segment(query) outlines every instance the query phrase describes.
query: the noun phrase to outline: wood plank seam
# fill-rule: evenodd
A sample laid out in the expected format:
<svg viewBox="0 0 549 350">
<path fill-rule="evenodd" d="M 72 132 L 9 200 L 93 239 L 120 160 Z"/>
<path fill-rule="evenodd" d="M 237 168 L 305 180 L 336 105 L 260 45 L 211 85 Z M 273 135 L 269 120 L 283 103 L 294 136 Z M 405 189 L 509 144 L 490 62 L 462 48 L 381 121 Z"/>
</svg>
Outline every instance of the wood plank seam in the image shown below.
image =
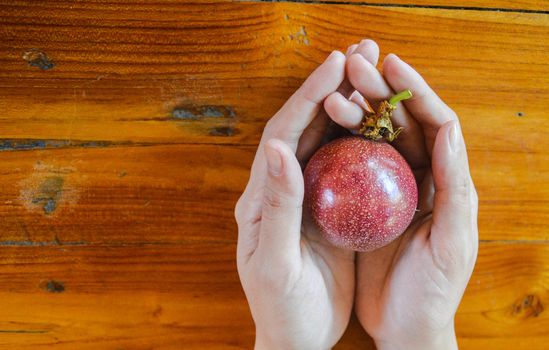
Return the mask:
<svg viewBox="0 0 549 350">
<path fill-rule="evenodd" d="M 68 149 L 104 148 L 123 147 L 143 147 L 166 146 L 201 145 L 214 145 L 234 147 L 254 149 L 258 146 L 258 143 L 254 144 L 242 144 L 238 142 L 231 143 L 217 144 L 214 142 L 142 142 L 120 141 L 94 140 L 80 140 L 58 139 L 22 139 L 16 138 L 4 139 L 0 138 L 0 152 L 15 152 L 39 150 Z"/>
<path fill-rule="evenodd" d="M 549 14 L 549 10 L 518 9 L 495 7 L 460 6 L 442 5 L 433 5 L 388 3 L 344 1 L 306 0 L 235 0 L 235 2 L 281 2 L 298 3 L 311 4 L 334 5 L 342 5 L 363 6 L 374 7 L 397 8 L 413 8 L 428 9 L 451 10 L 481 11 L 486 12 L 505 12 L 518 13 L 541 14 Z"/>
<path fill-rule="evenodd" d="M 486 239 L 481 239 L 480 238 L 479 243 L 483 244 L 488 243 L 509 244 L 541 244 L 539 245 L 549 244 L 549 240 L 530 240 L 518 239 L 514 240 L 508 239 L 500 240 L 502 239 L 492 239 L 494 240 Z"/>
<path fill-rule="evenodd" d="M 201 240 L 183 240 L 166 242 L 162 241 L 158 241 L 130 242 L 132 243 L 111 241 L 96 243 L 91 243 L 83 241 L 30 241 L 26 240 L 14 241 L 0 241 L 0 247 L 52 247 L 56 246 L 60 247 L 64 246 L 71 247 L 126 247 L 162 246 L 177 246 L 198 244 L 205 245 L 218 245 L 232 243 L 236 243 L 236 239 L 232 240 L 222 240 L 216 239 L 215 241 Z M 481 239 L 478 243 L 485 244 L 491 244 L 495 243 L 500 244 L 521 244 L 544 245 L 549 244 L 549 240 L 501 240 L 497 239 L 493 240 L 487 239 Z"/>
<path fill-rule="evenodd" d="M 94 243 L 83 241 L 60 241 L 56 240 L 50 241 L 31 241 L 27 240 L 13 241 L 0 241 L 0 247 L 64 247 L 107 247 L 111 248 L 136 247 L 159 246 L 167 246 L 171 247 L 178 246 L 199 245 L 214 246 L 229 244 L 236 244 L 237 242 L 236 238 L 234 239 L 198 240 L 179 240 L 166 242 L 164 241 L 144 241 L 140 242 L 108 241 L 98 243 Z M 516 241 L 516 243 L 524 243 L 520 241 Z M 524 242 L 529 242 L 526 239 Z M 491 243 L 491 241 L 487 241 L 486 242 Z"/>
</svg>

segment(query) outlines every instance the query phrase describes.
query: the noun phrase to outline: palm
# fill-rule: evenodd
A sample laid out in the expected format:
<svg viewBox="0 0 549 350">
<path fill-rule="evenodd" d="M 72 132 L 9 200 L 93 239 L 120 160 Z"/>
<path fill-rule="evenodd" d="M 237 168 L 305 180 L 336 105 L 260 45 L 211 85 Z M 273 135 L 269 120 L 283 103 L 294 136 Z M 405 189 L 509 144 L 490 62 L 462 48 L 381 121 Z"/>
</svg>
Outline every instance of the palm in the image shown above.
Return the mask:
<svg viewBox="0 0 549 350">
<path fill-rule="evenodd" d="M 355 270 L 354 253 L 333 247 L 322 239 L 314 226 L 305 220 L 302 225 L 301 248 L 301 262 L 297 263 L 301 266 L 301 271 L 295 282 L 290 287 L 292 292 L 288 294 L 284 307 L 292 308 L 295 314 L 292 320 L 285 321 L 292 326 L 293 331 L 301 335 L 300 337 L 305 340 L 302 348 L 306 348 L 306 344 L 318 343 L 334 345 L 346 329 L 349 320 L 353 305 Z"/>
<path fill-rule="evenodd" d="M 362 324 L 370 335 L 377 339 L 387 339 L 392 334 L 405 331 L 412 335 L 420 329 L 436 331 L 450 321 L 447 315 L 453 315 L 445 309 L 451 309 L 459 300 L 460 293 L 450 289 L 445 276 L 434 261 L 429 237 L 431 233 L 432 212 L 420 212 L 405 233 L 389 245 L 374 252 L 359 254 L 358 270 L 359 276 L 357 302 L 357 313 Z M 425 206 L 425 202 L 432 202 L 432 191 L 427 189 L 421 192 L 419 207 Z"/>
<path fill-rule="evenodd" d="M 338 248 L 331 245 L 325 240 L 321 236 L 316 227 L 306 218 L 302 226 L 302 257 L 307 273 L 314 274 L 319 278 L 318 285 L 327 292 L 321 292 L 326 298 L 321 301 L 322 307 L 326 309 L 325 315 L 330 315 L 333 322 L 333 334 L 338 336 L 334 339 L 334 343 L 343 333 L 346 327 L 352 310 L 355 284 L 355 256 L 354 252 Z M 311 303 L 318 303 L 311 297 Z"/>
<path fill-rule="evenodd" d="M 287 281 L 285 297 L 280 305 L 276 305 L 280 316 L 269 320 L 273 322 L 285 323 L 295 334 L 299 335 L 299 341 L 283 345 L 288 348 L 313 348 L 321 348 L 326 344 L 334 345 L 346 329 L 353 306 L 354 283 L 355 277 L 354 253 L 333 247 L 322 240 L 313 225 L 303 221 L 302 228 L 300 261 L 291 262 L 293 266 L 300 266 L 299 272 L 295 278 L 288 276 L 278 279 Z M 262 259 L 253 255 L 250 259 L 250 266 L 256 265 L 255 259 Z M 245 275 L 254 271 L 240 271 Z M 280 339 L 284 338 L 285 334 L 279 334 Z"/>
</svg>

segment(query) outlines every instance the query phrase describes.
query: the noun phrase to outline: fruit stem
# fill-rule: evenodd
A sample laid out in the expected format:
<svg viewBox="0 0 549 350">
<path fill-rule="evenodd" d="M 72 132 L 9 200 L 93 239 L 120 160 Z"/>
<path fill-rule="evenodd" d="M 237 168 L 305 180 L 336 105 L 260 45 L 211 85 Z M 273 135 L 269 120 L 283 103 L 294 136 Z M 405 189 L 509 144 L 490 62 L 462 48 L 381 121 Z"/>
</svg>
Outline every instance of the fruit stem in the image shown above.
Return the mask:
<svg viewBox="0 0 549 350">
<path fill-rule="evenodd" d="M 408 90 L 404 90 L 391 97 L 388 102 L 395 107 L 398 102 L 409 99 L 413 96 L 411 90 L 407 89 Z"/>
</svg>

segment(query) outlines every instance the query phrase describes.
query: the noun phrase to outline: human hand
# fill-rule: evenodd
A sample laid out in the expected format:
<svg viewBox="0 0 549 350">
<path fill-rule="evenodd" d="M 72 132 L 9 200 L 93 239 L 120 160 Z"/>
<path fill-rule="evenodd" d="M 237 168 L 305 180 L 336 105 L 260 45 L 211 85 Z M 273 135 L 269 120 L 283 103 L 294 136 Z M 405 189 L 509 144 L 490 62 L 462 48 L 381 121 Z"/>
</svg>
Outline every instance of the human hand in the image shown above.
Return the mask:
<svg viewBox="0 0 549 350">
<path fill-rule="evenodd" d="M 304 187 L 301 167 L 319 146 L 330 120 L 322 108 L 325 97 L 337 90 L 344 94 L 349 94 L 350 84 L 345 79 L 345 56 L 335 50 L 322 65 L 318 67 L 267 124 L 253 163 L 249 182 L 234 210 L 239 229 L 237 253 L 238 272 L 251 309 L 256 328 L 256 349 L 329 349 L 339 340 L 348 324 L 353 305 L 355 283 L 355 254 L 332 246 L 323 240 L 308 217 L 302 217 L 302 207 Z M 377 64 L 378 54 L 377 47 L 369 40 L 357 45 L 350 46 L 348 52 L 359 52 L 373 64 Z"/>
<path fill-rule="evenodd" d="M 365 98 L 374 104 L 391 96 L 396 91 L 411 89 L 414 97 L 396 110 L 393 119 L 394 125 L 404 127 L 403 133 L 393 144 L 407 160 L 413 171 L 419 187 L 418 211 L 412 223 L 403 235 L 387 246 L 373 252 L 357 254 L 357 292 L 355 310 L 362 325 L 374 340 L 379 349 L 457 349 L 454 327 L 454 316 L 474 266 L 478 248 L 478 235 L 477 222 L 478 198 L 470 176 L 465 145 L 456 114 L 441 100 L 414 69 L 394 55 L 387 56 L 383 63 L 383 75 L 359 53 L 348 57 L 346 69 L 349 81 Z M 327 98 L 325 105 L 328 114 L 342 126 L 353 129 L 358 128 L 362 119 L 362 110 L 336 92 Z"/>
</svg>

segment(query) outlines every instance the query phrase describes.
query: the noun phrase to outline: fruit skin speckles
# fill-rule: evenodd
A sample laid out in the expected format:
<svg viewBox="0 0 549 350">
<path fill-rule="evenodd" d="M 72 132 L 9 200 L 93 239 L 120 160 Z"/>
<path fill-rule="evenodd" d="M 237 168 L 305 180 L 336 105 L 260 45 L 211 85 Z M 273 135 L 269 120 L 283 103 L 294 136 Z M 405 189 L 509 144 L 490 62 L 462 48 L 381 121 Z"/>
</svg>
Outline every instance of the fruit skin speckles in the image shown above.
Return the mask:
<svg viewBox="0 0 549 350">
<path fill-rule="evenodd" d="M 335 246 L 360 251 L 371 251 L 386 245 L 403 233 L 410 223 L 415 213 L 418 197 L 418 191 L 413 173 L 403 157 L 389 143 L 370 141 L 358 135 L 335 140 L 319 149 L 309 161 L 304 172 L 305 186 L 305 204 L 324 237 Z"/>
</svg>

